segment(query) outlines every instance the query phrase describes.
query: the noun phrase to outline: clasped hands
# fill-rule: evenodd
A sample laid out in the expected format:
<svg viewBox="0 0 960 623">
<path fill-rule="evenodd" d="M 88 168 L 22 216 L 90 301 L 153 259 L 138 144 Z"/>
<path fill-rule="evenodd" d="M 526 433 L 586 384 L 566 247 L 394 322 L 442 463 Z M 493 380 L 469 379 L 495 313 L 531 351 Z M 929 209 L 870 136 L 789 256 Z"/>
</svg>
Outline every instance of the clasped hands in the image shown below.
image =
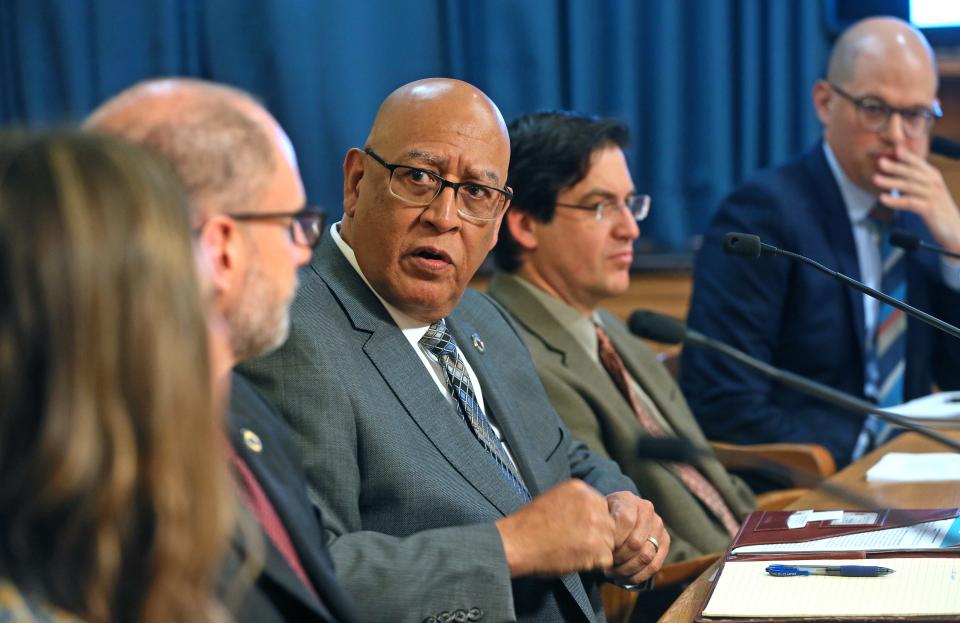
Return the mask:
<svg viewBox="0 0 960 623">
<path fill-rule="evenodd" d="M 638 584 L 653 576 L 662 566 L 670 545 L 670 538 L 651 503 L 629 492 L 623 491 L 604 496 L 581 480 L 572 479 L 555 486 L 515 512 L 496 522 L 503 543 L 507 561 L 512 577 L 531 576 L 558 576 L 570 573 L 602 571 L 613 581 L 623 584 Z"/>
</svg>

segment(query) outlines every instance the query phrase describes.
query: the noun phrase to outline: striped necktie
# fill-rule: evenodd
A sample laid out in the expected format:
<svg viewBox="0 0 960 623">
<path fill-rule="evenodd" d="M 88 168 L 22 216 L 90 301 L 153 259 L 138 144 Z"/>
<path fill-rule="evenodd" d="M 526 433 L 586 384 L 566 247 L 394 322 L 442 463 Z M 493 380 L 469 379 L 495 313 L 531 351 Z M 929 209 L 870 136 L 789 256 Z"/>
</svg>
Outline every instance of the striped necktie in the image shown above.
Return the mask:
<svg viewBox="0 0 960 623">
<path fill-rule="evenodd" d="M 866 394 L 874 399 L 880 408 L 898 405 L 903 402 L 903 390 L 907 319 L 903 312 L 886 304 L 879 304 L 873 335 L 867 346 Z M 907 292 L 906 266 L 903 249 L 890 245 L 889 236 L 892 220 L 889 209 L 882 211 L 877 207 L 871 213 L 879 247 L 882 266 L 881 279 L 881 291 L 895 299 L 905 301 Z M 855 459 L 884 443 L 895 428 L 873 416 L 868 416 L 856 444 L 853 457 Z"/>
<path fill-rule="evenodd" d="M 602 327 L 598 323 L 595 327 L 598 339 L 598 352 L 601 362 L 622 394 L 627 400 L 645 431 L 653 437 L 665 437 L 669 434 L 660 423 L 648 413 L 633 390 L 628 372 L 622 359 Z M 669 462 L 665 464 L 688 489 L 720 522 L 731 537 L 735 536 L 740 528 L 740 524 L 720 493 L 704 475 L 694 466 L 686 463 Z"/>
<path fill-rule="evenodd" d="M 441 319 L 431 324 L 424 336 L 420 339 L 419 344 L 423 350 L 437 361 L 442 369 L 458 415 L 465 421 L 474 435 L 487 452 L 503 475 L 515 490 L 526 500 L 530 500 L 531 496 L 520 474 L 493 430 L 486 416 L 477 401 L 470 378 L 452 335 L 447 331 L 445 320 Z"/>
</svg>

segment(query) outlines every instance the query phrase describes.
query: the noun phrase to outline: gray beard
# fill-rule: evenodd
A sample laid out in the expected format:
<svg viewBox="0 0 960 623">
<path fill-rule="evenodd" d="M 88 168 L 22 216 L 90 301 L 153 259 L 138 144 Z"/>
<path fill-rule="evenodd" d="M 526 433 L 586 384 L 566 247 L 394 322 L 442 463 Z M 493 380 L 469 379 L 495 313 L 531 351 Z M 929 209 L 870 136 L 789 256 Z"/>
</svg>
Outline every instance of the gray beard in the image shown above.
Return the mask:
<svg viewBox="0 0 960 623">
<path fill-rule="evenodd" d="M 241 301 L 227 317 L 231 332 L 231 344 L 237 361 L 243 361 L 257 356 L 266 354 L 278 348 L 285 342 L 289 332 L 290 323 L 289 314 L 289 300 L 283 299 L 272 283 L 261 270 L 259 263 L 254 262 L 253 267 L 245 279 Z"/>
</svg>

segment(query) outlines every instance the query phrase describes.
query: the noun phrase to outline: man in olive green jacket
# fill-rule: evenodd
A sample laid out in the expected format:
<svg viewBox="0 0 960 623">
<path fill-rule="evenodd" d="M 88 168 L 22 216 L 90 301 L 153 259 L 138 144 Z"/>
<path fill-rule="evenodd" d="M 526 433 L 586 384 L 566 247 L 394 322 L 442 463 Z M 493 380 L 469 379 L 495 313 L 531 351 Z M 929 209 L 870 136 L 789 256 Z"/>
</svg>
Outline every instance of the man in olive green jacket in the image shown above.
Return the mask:
<svg viewBox="0 0 960 623">
<path fill-rule="evenodd" d="M 551 112 L 526 115 L 510 124 L 512 155 L 508 180 L 516 196 L 502 225 L 495 253 L 498 270 L 491 281 L 489 294 L 510 312 L 519 325 L 551 401 L 572 432 L 594 450 L 613 458 L 657 509 L 671 535 L 670 563 L 725 549 L 742 518 L 756 506 L 750 489 L 713 459 L 702 459 L 692 466 L 680 466 L 637 458 L 635 451 L 636 441 L 644 435 L 680 436 L 702 447 L 707 443 L 676 383 L 653 353 L 616 318 L 598 308 L 602 301 L 623 293 L 628 286 L 633 243 L 639 234 L 638 222 L 649 212 L 649 197 L 636 194 L 623 152 L 627 137 L 627 129 L 621 123 L 572 113 Z"/>
</svg>

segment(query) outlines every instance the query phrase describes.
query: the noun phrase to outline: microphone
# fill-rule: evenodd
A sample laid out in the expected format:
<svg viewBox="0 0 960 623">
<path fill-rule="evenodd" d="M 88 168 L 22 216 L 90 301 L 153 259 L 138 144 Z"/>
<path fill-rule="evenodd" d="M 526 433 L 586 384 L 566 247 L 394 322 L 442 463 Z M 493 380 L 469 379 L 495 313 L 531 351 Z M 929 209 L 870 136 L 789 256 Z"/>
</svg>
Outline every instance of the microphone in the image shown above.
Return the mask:
<svg viewBox="0 0 960 623">
<path fill-rule="evenodd" d="M 938 135 L 932 138 L 930 146 L 930 151 L 938 155 L 951 159 L 960 159 L 960 142 Z"/>
<path fill-rule="evenodd" d="M 675 318 L 647 310 L 637 310 L 629 317 L 628 326 L 631 332 L 642 338 L 670 344 L 681 342 L 717 351 L 785 386 L 860 415 L 874 415 L 884 421 L 918 433 L 956 451 L 960 451 L 960 442 L 933 431 L 895 413 L 879 409 L 872 403 L 786 370 L 770 365 L 726 344 L 687 327 Z"/>
<path fill-rule="evenodd" d="M 909 316 L 934 327 L 956 338 L 960 338 L 960 331 L 957 327 L 866 285 L 805 256 L 762 243 L 758 235 L 731 232 L 725 235 L 723 246 L 725 252 L 729 254 L 755 258 L 761 255 L 779 255 L 806 264 L 871 297 L 902 311 Z"/>
<path fill-rule="evenodd" d="M 730 232 L 724 236 L 723 245 L 724 252 L 728 254 L 751 258 L 757 258 L 765 253 L 769 255 L 774 253 L 775 248 L 768 245 L 763 244 L 758 236 L 750 234 Z"/>
<path fill-rule="evenodd" d="M 863 509 L 880 509 L 878 501 L 851 490 L 846 487 L 823 480 L 810 473 L 796 469 L 791 469 L 775 461 L 758 456 L 750 457 L 750 464 L 744 467 L 754 470 L 776 482 L 788 487 L 799 486 L 811 488 L 816 487 L 824 493 L 841 500 L 852 503 Z M 684 438 L 674 437 L 659 437 L 641 436 L 635 444 L 635 455 L 642 459 L 660 462 L 671 462 L 692 464 L 703 458 L 717 459 L 717 455 L 712 448 L 698 445 Z"/>
<path fill-rule="evenodd" d="M 960 259 L 960 253 L 955 253 L 934 245 L 925 242 L 919 236 L 903 230 L 895 229 L 890 232 L 889 242 L 893 245 L 899 247 L 908 252 L 912 252 L 920 248 L 946 256 Z"/>
</svg>

